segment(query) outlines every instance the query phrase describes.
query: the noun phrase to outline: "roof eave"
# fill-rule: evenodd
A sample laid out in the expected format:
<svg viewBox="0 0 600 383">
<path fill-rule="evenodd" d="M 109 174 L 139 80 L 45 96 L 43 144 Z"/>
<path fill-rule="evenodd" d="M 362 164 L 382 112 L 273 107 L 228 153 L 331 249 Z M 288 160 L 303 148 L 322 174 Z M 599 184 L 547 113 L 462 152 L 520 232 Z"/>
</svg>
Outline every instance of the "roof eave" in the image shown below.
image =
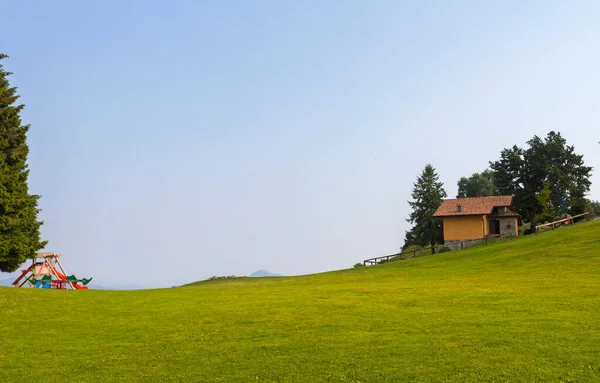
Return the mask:
<svg viewBox="0 0 600 383">
<path fill-rule="evenodd" d="M 469 214 L 450 214 L 438 215 L 434 215 L 435 218 L 454 217 L 471 216 L 480 216 L 489 215 L 489 213 L 473 213 Z"/>
</svg>

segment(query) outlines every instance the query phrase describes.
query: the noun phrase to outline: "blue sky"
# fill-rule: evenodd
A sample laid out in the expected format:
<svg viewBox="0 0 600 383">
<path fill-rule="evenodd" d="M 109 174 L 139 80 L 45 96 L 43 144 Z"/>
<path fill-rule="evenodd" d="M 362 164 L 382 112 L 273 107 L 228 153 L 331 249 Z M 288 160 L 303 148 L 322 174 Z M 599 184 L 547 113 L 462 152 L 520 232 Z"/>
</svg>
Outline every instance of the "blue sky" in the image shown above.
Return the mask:
<svg viewBox="0 0 600 383">
<path fill-rule="evenodd" d="M 104 1 L 100 2 L 4 0 L 0 33 L 0 50 L 11 57 L 3 62 L 26 105 L 22 119 L 30 125 L 30 189 L 41 196 L 43 235 L 50 243 L 47 250 L 61 252 L 67 272 L 94 277 L 99 284 L 175 285 L 218 275 L 245 275 L 262 268 L 289 275 L 345 268 L 366 258 L 395 252 L 402 245 L 412 184 L 426 163 L 434 164 L 451 197 L 461 176 L 484 170 L 505 146 L 522 145 L 535 134 L 543 136 L 550 130 L 560 131 L 592 167 L 600 167 L 600 23 L 600 3 L 593 1 L 326 1 Z M 600 200 L 600 176 L 594 173 L 591 198 Z"/>
</svg>

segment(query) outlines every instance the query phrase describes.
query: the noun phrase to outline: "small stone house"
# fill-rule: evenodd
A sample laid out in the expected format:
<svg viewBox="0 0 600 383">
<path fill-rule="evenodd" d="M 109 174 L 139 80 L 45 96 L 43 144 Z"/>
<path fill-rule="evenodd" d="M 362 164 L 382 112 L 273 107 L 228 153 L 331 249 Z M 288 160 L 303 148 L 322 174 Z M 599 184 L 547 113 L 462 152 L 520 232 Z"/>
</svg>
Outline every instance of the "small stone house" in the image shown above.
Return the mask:
<svg viewBox="0 0 600 383">
<path fill-rule="evenodd" d="M 444 200 L 433 216 L 443 219 L 444 241 L 446 245 L 459 242 L 484 238 L 488 236 L 518 236 L 518 221 L 519 215 L 514 211 L 513 196 L 493 196 L 488 197 L 461 198 Z"/>
</svg>

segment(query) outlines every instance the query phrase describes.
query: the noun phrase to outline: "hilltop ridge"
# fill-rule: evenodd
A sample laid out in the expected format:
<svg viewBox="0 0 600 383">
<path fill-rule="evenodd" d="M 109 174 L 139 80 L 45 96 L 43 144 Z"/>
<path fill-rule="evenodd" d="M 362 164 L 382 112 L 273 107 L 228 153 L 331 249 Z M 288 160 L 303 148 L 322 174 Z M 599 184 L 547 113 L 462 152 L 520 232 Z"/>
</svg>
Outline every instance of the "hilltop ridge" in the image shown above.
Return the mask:
<svg viewBox="0 0 600 383">
<path fill-rule="evenodd" d="M 22 381 L 23 344 L 35 344 L 38 350 L 52 349 L 61 344 L 61 353 L 36 353 L 37 368 L 27 372 L 29 380 L 64 380 L 93 381 L 101 370 L 106 381 L 313 381 L 366 381 L 476 382 L 489 381 L 600 381 L 600 252 L 600 220 L 507 241 L 386 264 L 300 276 L 272 278 L 238 278 L 209 281 L 176 288 L 127 291 L 49 291 L 0 288 L 0 296 L 5 332 L 0 339 L 1 382 Z M 68 315 L 46 315 L 41 327 L 38 316 L 29 314 L 40 307 L 58 307 Z"/>
</svg>

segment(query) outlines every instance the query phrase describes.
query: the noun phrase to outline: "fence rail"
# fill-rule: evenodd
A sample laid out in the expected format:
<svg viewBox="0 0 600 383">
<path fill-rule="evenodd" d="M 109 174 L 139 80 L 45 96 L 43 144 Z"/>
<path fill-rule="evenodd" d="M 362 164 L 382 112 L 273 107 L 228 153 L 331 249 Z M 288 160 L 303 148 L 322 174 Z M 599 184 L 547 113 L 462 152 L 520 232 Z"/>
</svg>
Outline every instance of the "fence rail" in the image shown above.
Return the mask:
<svg viewBox="0 0 600 383">
<path fill-rule="evenodd" d="M 556 225 L 564 223 L 564 222 L 568 222 L 568 224 L 574 224 L 574 219 L 582 217 L 587 216 L 588 220 L 590 219 L 590 214 L 589 212 L 585 212 L 585 213 L 573 216 L 559 220 L 552 222 L 539 225 L 535 226 L 535 231 L 536 235 L 538 233 L 540 228 L 551 226 L 553 231 L 554 230 Z"/>
<path fill-rule="evenodd" d="M 406 258 L 402 258 L 403 260 L 406 259 L 414 258 L 418 255 L 416 254 L 427 250 L 431 250 L 432 246 L 428 246 L 423 248 L 407 251 L 389 255 L 371 258 L 363 261 L 363 266 L 378 264 L 389 261 L 389 259 L 397 257 L 401 257 L 401 256 L 406 254 L 407 256 Z M 435 249 L 445 247 L 442 245 L 435 245 L 433 250 L 435 254 Z"/>
</svg>

